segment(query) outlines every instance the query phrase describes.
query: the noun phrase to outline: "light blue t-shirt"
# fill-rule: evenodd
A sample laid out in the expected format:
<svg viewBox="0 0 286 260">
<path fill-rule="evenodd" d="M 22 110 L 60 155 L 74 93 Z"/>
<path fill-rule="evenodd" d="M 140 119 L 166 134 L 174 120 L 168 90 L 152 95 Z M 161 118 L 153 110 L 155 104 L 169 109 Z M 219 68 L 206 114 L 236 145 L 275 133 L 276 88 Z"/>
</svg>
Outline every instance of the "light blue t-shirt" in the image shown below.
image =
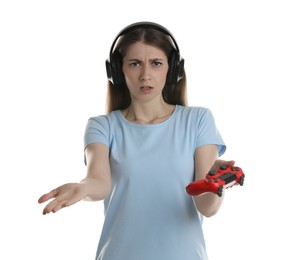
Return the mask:
<svg viewBox="0 0 286 260">
<path fill-rule="evenodd" d="M 214 119 L 210 110 L 202 107 L 186 107 L 177 105 L 171 117 L 162 123 L 141 125 L 127 121 L 119 110 L 109 114 L 90 118 L 88 121 L 84 137 L 84 143 L 85 147 L 89 144 L 97 142 L 105 144 L 110 149 L 110 163 L 112 179 L 112 190 L 109 196 L 104 200 L 105 212 L 105 220 L 97 251 L 96 260 L 207 260 L 207 256 L 202 226 L 202 215 L 197 211 L 192 197 L 186 194 L 185 188 L 194 178 L 194 156 L 196 148 L 208 144 L 217 144 L 219 155 L 224 154 L 226 147 L 216 127 Z"/>
</svg>

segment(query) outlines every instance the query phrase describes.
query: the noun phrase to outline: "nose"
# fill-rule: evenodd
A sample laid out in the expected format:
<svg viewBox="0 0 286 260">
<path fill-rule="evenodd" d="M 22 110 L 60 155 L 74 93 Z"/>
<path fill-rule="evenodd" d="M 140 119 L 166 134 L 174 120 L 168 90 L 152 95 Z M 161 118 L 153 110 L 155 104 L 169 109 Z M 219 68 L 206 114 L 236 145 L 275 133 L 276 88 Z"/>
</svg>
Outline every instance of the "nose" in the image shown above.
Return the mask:
<svg viewBox="0 0 286 260">
<path fill-rule="evenodd" d="M 140 80 L 144 81 L 145 80 L 149 80 L 151 77 L 150 69 L 148 65 L 144 65 L 141 67 Z"/>
</svg>

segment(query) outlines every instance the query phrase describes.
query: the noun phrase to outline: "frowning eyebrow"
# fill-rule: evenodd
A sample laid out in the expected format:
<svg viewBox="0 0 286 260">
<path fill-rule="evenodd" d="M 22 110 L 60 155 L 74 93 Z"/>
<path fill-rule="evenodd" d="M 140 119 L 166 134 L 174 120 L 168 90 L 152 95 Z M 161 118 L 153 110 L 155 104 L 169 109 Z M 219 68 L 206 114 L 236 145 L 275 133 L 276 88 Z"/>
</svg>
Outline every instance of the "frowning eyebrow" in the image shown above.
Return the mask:
<svg viewBox="0 0 286 260">
<path fill-rule="evenodd" d="M 160 61 L 164 61 L 164 59 L 160 58 L 153 58 L 148 60 L 151 62 L 156 61 L 156 62 Z M 132 58 L 127 61 L 134 62 L 142 62 L 143 60 L 135 58 Z"/>
</svg>

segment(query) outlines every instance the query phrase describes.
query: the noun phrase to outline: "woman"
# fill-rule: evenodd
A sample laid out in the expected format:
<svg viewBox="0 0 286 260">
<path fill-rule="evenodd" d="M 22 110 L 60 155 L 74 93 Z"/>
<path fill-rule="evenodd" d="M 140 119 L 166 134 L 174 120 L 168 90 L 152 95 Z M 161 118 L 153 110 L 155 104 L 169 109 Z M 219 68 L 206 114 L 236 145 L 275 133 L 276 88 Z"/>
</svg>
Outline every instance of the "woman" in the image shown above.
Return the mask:
<svg viewBox="0 0 286 260">
<path fill-rule="evenodd" d="M 109 112 L 105 115 L 93 117 L 88 120 L 84 138 L 85 160 L 87 167 L 87 176 L 79 183 L 71 183 L 65 184 L 44 195 L 39 200 L 40 204 L 52 199 L 43 210 L 43 214 L 54 212 L 82 200 L 104 200 L 105 210 L 105 220 L 96 256 L 96 260 L 154 260 L 207 259 L 202 223 L 203 216 L 210 217 L 218 211 L 224 198 L 211 193 L 207 193 L 193 197 L 186 194 L 185 187 L 191 181 L 203 179 L 208 171 L 223 165 L 233 165 L 235 161 L 222 161 L 217 158 L 225 152 L 225 145 L 216 127 L 212 113 L 208 108 L 186 106 L 186 77 L 184 69 L 184 61 L 181 56 L 175 39 L 167 29 L 158 24 L 147 22 L 139 22 L 128 26 L 119 33 L 112 44 L 109 58 L 106 62 L 107 75 L 109 80 L 107 105 Z"/>
</svg>

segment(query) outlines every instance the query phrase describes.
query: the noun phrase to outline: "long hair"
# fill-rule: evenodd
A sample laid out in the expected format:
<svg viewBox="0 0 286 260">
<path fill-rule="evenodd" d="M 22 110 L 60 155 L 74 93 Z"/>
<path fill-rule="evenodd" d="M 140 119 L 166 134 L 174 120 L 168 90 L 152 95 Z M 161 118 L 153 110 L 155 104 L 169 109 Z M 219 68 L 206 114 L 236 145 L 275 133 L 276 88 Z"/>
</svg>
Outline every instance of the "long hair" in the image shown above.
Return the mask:
<svg viewBox="0 0 286 260">
<path fill-rule="evenodd" d="M 137 42 L 141 42 L 160 48 L 169 58 L 171 53 L 174 48 L 173 44 L 169 36 L 153 28 L 137 28 L 125 34 L 119 39 L 114 52 L 117 52 L 119 57 L 119 64 L 121 68 L 121 73 L 123 74 L 122 70 L 123 58 L 125 56 L 128 46 Z M 121 110 L 125 109 L 130 106 L 131 102 L 131 98 L 130 93 L 125 81 L 121 84 L 115 86 L 108 80 L 107 96 L 106 109 L 108 113 L 115 110 Z M 183 71 L 183 76 L 181 80 L 175 84 L 166 83 L 163 89 L 162 94 L 164 101 L 169 104 L 187 106 L 186 79 L 185 71 Z M 171 61 L 168 59 L 169 63 Z"/>
</svg>

